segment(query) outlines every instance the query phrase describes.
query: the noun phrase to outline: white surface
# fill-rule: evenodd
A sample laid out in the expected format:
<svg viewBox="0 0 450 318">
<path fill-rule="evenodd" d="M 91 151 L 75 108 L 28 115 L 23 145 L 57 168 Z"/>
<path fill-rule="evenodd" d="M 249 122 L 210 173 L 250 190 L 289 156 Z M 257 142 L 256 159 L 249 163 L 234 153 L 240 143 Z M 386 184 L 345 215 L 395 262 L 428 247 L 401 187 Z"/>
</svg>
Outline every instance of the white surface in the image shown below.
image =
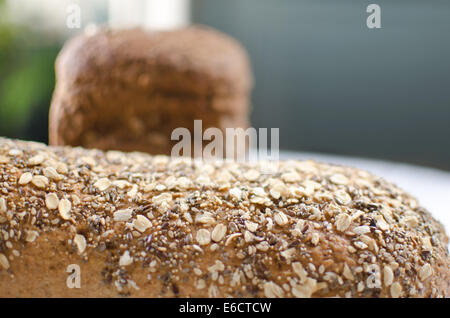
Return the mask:
<svg viewBox="0 0 450 318">
<path fill-rule="evenodd" d="M 146 0 L 146 9 L 145 26 L 150 29 L 166 30 L 184 27 L 188 25 L 190 21 L 190 0 Z"/>
<path fill-rule="evenodd" d="M 444 224 L 447 233 L 450 233 L 450 173 L 436 169 L 386 161 L 323 154 L 304 152 L 288 152 L 282 151 L 280 154 L 280 159 L 297 159 L 302 160 L 311 159 L 322 162 L 351 166 L 366 170 L 385 179 L 390 182 L 394 183 L 401 188 L 415 196 L 419 200 L 420 204 L 428 210 L 433 216 Z"/>
<path fill-rule="evenodd" d="M 186 26 L 190 21 L 190 0 L 109 0 L 108 12 L 109 16 L 109 26 L 118 28 L 139 26 L 154 30 L 161 30 L 174 29 Z"/>
</svg>

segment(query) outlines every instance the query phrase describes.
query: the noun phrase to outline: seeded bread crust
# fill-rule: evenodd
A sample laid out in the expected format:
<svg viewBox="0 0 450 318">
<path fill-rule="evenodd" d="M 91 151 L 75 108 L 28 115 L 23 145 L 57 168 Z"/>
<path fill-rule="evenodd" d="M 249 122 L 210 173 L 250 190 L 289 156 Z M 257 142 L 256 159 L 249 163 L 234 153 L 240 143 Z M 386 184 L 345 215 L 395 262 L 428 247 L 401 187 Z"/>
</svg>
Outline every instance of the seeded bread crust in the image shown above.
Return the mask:
<svg viewBox="0 0 450 318">
<path fill-rule="evenodd" d="M 179 121 L 193 123 L 193 119 L 202 119 L 205 123 L 203 128 L 214 127 L 225 129 L 220 125 L 224 118 L 233 119 L 232 127 L 247 128 L 252 78 L 248 57 L 242 46 L 234 39 L 218 31 L 202 26 L 193 26 L 175 31 L 155 32 L 139 29 L 114 30 L 102 28 L 92 33 L 86 32 L 69 41 L 63 48 L 56 61 L 56 85 L 50 111 L 49 134 L 50 144 L 92 147 L 105 150 L 129 150 L 128 144 L 132 139 L 137 146 L 131 149 L 157 154 L 163 149 L 171 149 L 170 133 L 178 126 Z M 162 139 L 165 144 L 161 147 L 155 146 L 153 139 Z M 104 143 L 102 137 L 110 137 L 116 144 Z M 162 154 L 171 154 L 166 151 Z"/>
<path fill-rule="evenodd" d="M 50 147 L 40 144 L 0 138 L 0 297 L 7 297 L 283 297 L 448 297 L 450 293 L 449 255 L 447 249 L 448 239 L 442 226 L 408 194 L 389 183 L 362 170 L 307 161 L 288 161 L 272 164 L 261 162 L 251 164 L 228 161 L 205 162 L 189 159 L 172 159 L 168 157 L 64 147 Z M 68 289 L 66 269 L 72 263 L 81 267 L 81 288 Z"/>
</svg>

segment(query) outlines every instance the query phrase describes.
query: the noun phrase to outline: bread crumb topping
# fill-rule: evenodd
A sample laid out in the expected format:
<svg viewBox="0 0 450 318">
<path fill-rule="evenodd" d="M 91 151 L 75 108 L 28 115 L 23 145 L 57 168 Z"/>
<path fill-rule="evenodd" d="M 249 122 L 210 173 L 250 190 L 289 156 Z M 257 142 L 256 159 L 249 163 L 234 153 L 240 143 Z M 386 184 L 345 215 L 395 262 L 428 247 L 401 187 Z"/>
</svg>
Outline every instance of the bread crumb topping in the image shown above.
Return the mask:
<svg viewBox="0 0 450 318">
<path fill-rule="evenodd" d="M 288 161 L 277 163 L 272 173 L 267 173 L 263 163 L 239 163 L 227 161 L 201 161 L 184 158 L 173 159 L 136 153 L 103 152 L 78 148 L 50 148 L 40 144 L 0 139 L 0 269 L 14 271 L 14 259 L 21 257 L 19 252 L 27 244 L 36 244 L 44 233 L 57 230 L 67 233 L 67 249 L 88 260 L 91 253 L 108 250 L 108 263 L 104 268 L 105 282 L 110 282 L 120 295 L 144 288 L 133 280 L 133 268 L 139 266 L 145 269 L 150 277 L 161 281 L 161 295 L 181 295 L 180 284 L 190 285 L 198 292 L 209 296 L 302 297 L 336 296 L 343 297 L 392 297 L 445 296 L 446 291 L 435 277 L 441 267 L 448 271 L 447 239 L 441 225 L 409 195 L 386 181 L 361 170 L 309 161 Z M 208 260 L 200 263 L 196 260 L 200 258 Z"/>
</svg>

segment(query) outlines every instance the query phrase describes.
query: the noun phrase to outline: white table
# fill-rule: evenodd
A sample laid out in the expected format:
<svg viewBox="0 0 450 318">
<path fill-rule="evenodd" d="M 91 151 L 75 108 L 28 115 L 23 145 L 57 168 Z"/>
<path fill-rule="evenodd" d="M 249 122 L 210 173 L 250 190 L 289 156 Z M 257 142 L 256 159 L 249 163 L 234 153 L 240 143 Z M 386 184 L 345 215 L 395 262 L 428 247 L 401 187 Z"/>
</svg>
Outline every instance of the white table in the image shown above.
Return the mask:
<svg viewBox="0 0 450 318">
<path fill-rule="evenodd" d="M 424 167 L 401 163 L 352 157 L 305 152 L 300 152 L 280 151 L 280 159 L 297 159 L 302 160 L 311 159 L 322 162 L 332 163 L 356 167 L 366 170 L 387 180 L 397 185 L 401 188 L 415 196 L 419 201 L 421 205 L 431 212 L 433 216 L 444 224 L 447 234 L 450 234 L 450 173 L 436 169 Z"/>
</svg>

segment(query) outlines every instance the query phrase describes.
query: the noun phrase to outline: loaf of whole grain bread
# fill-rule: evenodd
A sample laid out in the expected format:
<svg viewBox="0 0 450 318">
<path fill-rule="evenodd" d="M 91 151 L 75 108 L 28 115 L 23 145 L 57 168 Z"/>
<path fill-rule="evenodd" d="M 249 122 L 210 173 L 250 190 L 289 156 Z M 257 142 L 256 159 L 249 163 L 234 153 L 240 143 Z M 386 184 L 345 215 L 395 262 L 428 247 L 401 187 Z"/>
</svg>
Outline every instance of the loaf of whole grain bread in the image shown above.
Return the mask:
<svg viewBox="0 0 450 318">
<path fill-rule="evenodd" d="M 231 161 L 207 161 L 111 151 L 107 152 L 66 147 L 50 147 L 40 144 L 0 138 L 0 297 L 113 297 L 117 296 L 174 297 L 442 297 L 450 295 L 448 240 L 442 226 L 408 194 L 386 181 L 361 170 L 309 161 L 238 163 Z"/>
<path fill-rule="evenodd" d="M 248 128 L 252 76 L 247 53 L 240 43 L 226 34 L 205 26 L 192 26 L 182 29 L 156 32 L 137 28 L 129 29 L 118 29 L 100 28 L 93 32 L 85 32 L 67 42 L 56 60 L 56 86 L 51 105 L 49 124 L 50 144 L 78 146 L 107 150 L 140 151 L 156 154 L 170 154 L 173 144 L 171 133 L 175 128 L 184 127 L 193 131 L 194 120 L 202 120 L 204 129 L 214 127 L 223 130 L 227 128 Z"/>
</svg>

